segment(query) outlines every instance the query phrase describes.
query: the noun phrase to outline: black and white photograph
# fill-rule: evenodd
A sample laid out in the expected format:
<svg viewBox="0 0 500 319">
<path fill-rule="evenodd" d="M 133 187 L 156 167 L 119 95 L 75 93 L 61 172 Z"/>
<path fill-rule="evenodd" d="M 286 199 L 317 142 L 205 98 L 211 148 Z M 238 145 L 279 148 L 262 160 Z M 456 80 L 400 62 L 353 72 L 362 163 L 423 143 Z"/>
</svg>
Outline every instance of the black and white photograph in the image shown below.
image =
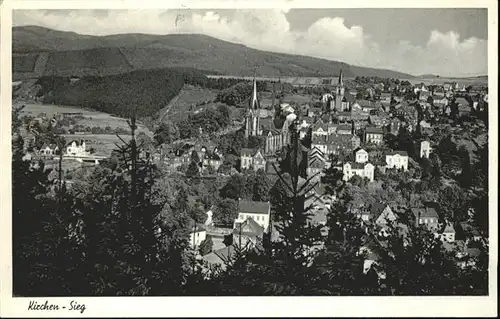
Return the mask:
<svg viewBox="0 0 500 319">
<path fill-rule="evenodd" d="M 11 241 L 8 262 L 12 289 L 1 294 L 21 300 L 27 315 L 88 316 L 91 305 L 83 297 L 221 297 L 217 307 L 223 307 L 225 297 L 373 297 L 475 296 L 496 298 L 497 242 L 497 172 L 497 85 L 490 61 L 498 61 L 498 51 L 491 51 L 491 0 L 474 7 L 356 7 L 350 8 L 310 7 L 258 7 L 100 8 L 14 8 L 9 15 L 8 46 L 9 63 L 2 68 L 2 81 L 6 79 L 11 108 L 2 103 L 2 116 L 11 112 L 11 120 L 1 119 L 11 134 L 2 138 L 2 151 L 7 153 L 5 188 L 2 221 Z M 250 315 L 259 302 L 251 302 L 233 314 Z M 177 307 L 206 307 L 206 316 L 212 313 L 208 303 L 189 302 Z M 69 297 L 67 304 L 53 297 Z M 442 312 L 433 305 L 434 317 Z"/>
</svg>

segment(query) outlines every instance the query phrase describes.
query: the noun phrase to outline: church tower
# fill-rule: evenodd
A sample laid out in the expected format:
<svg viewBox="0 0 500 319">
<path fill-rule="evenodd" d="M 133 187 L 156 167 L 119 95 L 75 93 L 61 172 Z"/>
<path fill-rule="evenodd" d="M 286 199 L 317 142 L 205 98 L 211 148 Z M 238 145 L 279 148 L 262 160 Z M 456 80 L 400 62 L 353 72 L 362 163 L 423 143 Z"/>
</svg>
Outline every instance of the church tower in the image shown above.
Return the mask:
<svg viewBox="0 0 500 319">
<path fill-rule="evenodd" d="M 250 136 L 256 136 L 260 135 L 260 103 L 258 99 L 257 90 L 257 83 L 254 77 L 252 95 L 249 102 L 249 108 L 245 120 L 245 135 L 247 139 Z"/>
<path fill-rule="evenodd" d="M 340 112 L 344 110 L 343 103 L 344 97 L 344 93 L 345 87 L 344 89 L 343 75 L 342 68 L 340 71 L 337 88 L 336 89 L 335 99 L 335 103 L 334 107 L 336 111 Z"/>
</svg>

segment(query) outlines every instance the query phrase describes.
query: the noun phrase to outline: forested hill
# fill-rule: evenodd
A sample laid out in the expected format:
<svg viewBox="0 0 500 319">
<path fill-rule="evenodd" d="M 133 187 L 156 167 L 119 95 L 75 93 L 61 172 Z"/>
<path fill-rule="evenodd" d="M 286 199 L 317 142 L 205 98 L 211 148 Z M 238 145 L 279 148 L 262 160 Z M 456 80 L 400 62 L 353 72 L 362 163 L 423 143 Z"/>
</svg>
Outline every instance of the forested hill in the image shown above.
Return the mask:
<svg viewBox="0 0 500 319">
<path fill-rule="evenodd" d="M 411 75 L 389 70 L 359 67 L 340 62 L 303 56 L 268 52 L 249 48 L 243 45 L 224 41 L 204 35 L 194 34 L 157 35 L 137 34 L 128 34 L 105 36 L 94 36 L 82 35 L 72 32 L 63 32 L 35 26 L 13 27 L 13 70 L 15 78 L 36 77 L 47 75 L 72 76 L 117 74 L 134 70 L 171 67 L 187 67 L 203 69 L 222 74 L 253 75 L 255 69 L 258 76 L 337 76 L 341 68 L 346 77 L 361 76 L 373 76 L 399 78 L 411 78 Z"/>
<path fill-rule="evenodd" d="M 51 76 L 43 76 L 37 82 L 40 86 L 39 96 L 48 104 L 69 105 L 92 109 L 123 117 L 127 117 L 133 114 L 140 116 L 151 116 L 167 105 L 169 101 L 179 93 L 185 83 L 206 87 L 208 79 L 204 75 L 203 71 L 186 68 L 171 68 L 165 69 L 138 70 L 121 74 L 102 76 L 86 76 L 76 81 L 72 81 L 69 77 Z"/>
</svg>

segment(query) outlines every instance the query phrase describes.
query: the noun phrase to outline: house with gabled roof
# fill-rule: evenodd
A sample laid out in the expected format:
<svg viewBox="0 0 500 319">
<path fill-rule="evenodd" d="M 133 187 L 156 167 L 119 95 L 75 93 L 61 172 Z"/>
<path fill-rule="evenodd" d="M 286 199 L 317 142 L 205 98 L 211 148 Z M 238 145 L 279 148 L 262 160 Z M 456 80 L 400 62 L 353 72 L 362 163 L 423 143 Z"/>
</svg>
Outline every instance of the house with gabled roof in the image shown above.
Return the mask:
<svg viewBox="0 0 500 319">
<path fill-rule="evenodd" d="M 233 244 L 241 248 L 253 248 L 258 245 L 262 243 L 264 232 L 264 228 L 251 217 L 247 217 L 244 221 L 240 222 L 236 220 L 234 226 L 233 233 Z"/>
<path fill-rule="evenodd" d="M 356 175 L 362 178 L 367 178 L 371 181 L 375 180 L 374 179 L 374 167 L 370 162 L 362 163 L 351 162 L 347 162 L 343 164 L 343 180 L 347 181 L 351 179 L 352 177 Z"/>
<path fill-rule="evenodd" d="M 265 170 L 266 168 L 266 160 L 262 153 L 260 149 L 256 149 L 242 148 L 240 154 L 240 162 L 241 160 L 240 166 L 241 170 L 248 169 L 252 168 L 255 172 L 260 169 Z"/>
<path fill-rule="evenodd" d="M 343 135 L 341 134 L 345 134 L 349 135 L 352 134 L 352 125 L 346 124 L 340 124 L 342 125 L 338 125 L 336 132 L 338 134 Z"/>
<path fill-rule="evenodd" d="M 389 205 L 380 203 L 375 203 L 371 205 L 369 209 L 371 214 L 371 219 L 375 224 L 376 225 L 380 227 L 385 228 L 391 223 L 397 220 L 397 216 L 392 210 Z"/>
<path fill-rule="evenodd" d="M 316 156 L 309 160 L 308 166 L 306 170 L 309 177 L 313 176 L 317 174 L 321 174 L 324 170 L 326 168 L 326 164 L 324 160 L 319 157 Z"/>
<path fill-rule="evenodd" d="M 439 217 L 437 212 L 434 207 L 421 207 L 417 208 L 410 208 L 414 218 L 415 224 L 417 227 L 423 225 L 432 231 L 436 231 L 439 226 Z"/>
<path fill-rule="evenodd" d="M 319 120 L 311 126 L 312 134 L 312 136 L 325 136 L 329 135 L 328 130 L 328 124 L 324 123 L 322 122 L 324 121 Z"/>
<path fill-rule="evenodd" d="M 455 242 L 456 232 L 454 227 L 452 223 L 447 223 L 444 228 L 439 234 L 440 239 L 444 242 L 452 243 Z"/>
<path fill-rule="evenodd" d="M 244 200 L 240 199 L 238 202 L 238 218 L 234 222 L 234 229 L 237 223 L 242 223 L 249 218 L 250 218 L 258 224 L 263 228 L 263 232 L 267 232 L 269 227 L 270 217 L 270 210 L 271 206 L 269 202 L 265 202 Z"/>
<path fill-rule="evenodd" d="M 42 146 L 38 152 L 39 155 L 44 156 L 50 156 L 57 155 L 55 154 L 59 151 L 59 147 L 56 144 L 52 143 L 50 144 L 46 144 L 42 145 Z"/>
<path fill-rule="evenodd" d="M 359 148 L 354 152 L 355 156 L 355 162 L 360 163 L 364 163 L 368 162 L 368 160 L 369 156 L 367 151 L 361 148 Z"/>
</svg>

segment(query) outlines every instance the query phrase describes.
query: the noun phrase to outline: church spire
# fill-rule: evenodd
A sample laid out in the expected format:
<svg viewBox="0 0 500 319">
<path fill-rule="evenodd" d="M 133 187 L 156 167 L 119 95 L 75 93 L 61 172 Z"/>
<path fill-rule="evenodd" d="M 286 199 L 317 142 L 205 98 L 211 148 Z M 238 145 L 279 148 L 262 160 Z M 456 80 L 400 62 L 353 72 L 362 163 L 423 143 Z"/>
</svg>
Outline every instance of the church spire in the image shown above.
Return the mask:
<svg viewBox="0 0 500 319">
<path fill-rule="evenodd" d="M 250 106 L 251 109 L 257 109 L 258 107 L 258 102 L 257 89 L 257 85 L 255 77 L 255 74 L 254 76 L 253 85 L 253 89 L 251 101 Z"/>
<path fill-rule="evenodd" d="M 341 68 L 338 81 L 339 86 L 343 86 L 343 72 Z"/>
</svg>

